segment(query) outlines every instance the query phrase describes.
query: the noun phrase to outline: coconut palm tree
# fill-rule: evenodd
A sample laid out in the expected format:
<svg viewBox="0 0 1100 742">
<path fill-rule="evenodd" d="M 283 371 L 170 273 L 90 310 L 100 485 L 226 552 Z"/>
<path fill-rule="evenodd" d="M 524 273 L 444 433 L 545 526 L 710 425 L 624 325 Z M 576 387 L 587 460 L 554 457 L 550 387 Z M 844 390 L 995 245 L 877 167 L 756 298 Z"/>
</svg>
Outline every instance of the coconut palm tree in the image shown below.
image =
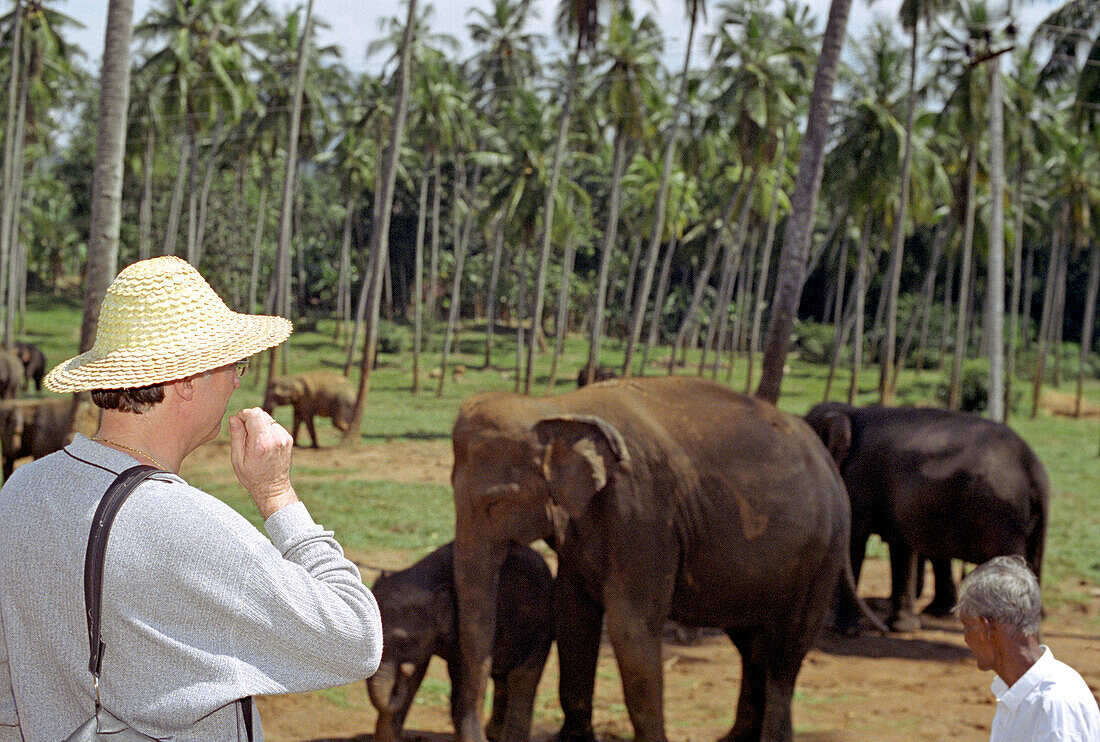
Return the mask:
<svg viewBox="0 0 1100 742">
<path fill-rule="evenodd" d="M 589 328 L 589 349 L 586 367 L 588 375 L 587 383 L 591 383 L 599 364 L 604 327 L 609 273 L 618 239 L 623 180 L 630 152 L 636 144 L 652 135 L 646 113 L 650 102 L 656 98 L 655 76 L 661 44 L 660 32 L 652 18 L 647 15 L 635 22 L 632 11 L 626 6 L 614 11 L 608 23 L 601 51 L 606 60 L 602 63 L 600 76 L 589 102 L 591 109 L 607 113 L 607 125 L 613 127 L 611 177 L 608 185 L 607 216 L 593 301 L 592 319 Z"/>
<path fill-rule="evenodd" d="M 391 134 L 382 169 L 378 203 L 375 208 L 376 219 L 372 227 L 369 249 L 373 275 L 369 276 L 370 288 L 366 330 L 361 365 L 361 373 L 351 422 L 341 439 L 346 443 L 357 439 L 365 406 L 365 396 L 369 386 L 378 334 L 378 322 L 383 274 L 385 269 L 385 250 L 388 245 L 389 226 L 399 157 L 403 141 L 408 102 L 409 78 L 411 73 L 413 37 L 417 0 L 408 0 L 408 11 L 400 48 L 400 55 L 396 76 L 396 93 Z"/>
<path fill-rule="evenodd" d="M 903 0 L 899 13 L 902 26 L 910 32 L 910 49 L 906 103 L 905 134 L 900 177 L 900 195 L 898 199 L 898 212 L 894 220 L 891 233 L 888 287 L 886 294 L 886 325 L 880 362 L 879 396 L 881 404 L 888 404 L 892 401 L 896 383 L 896 375 L 890 377 L 894 366 L 897 329 L 897 305 L 903 259 L 910 184 L 910 174 L 912 159 L 912 139 L 916 102 L 916 74 L 921 22 L 930 23 L 935 16 L 946 8 L 949 0 Z"/>
<path fill-rule="evenodd" d="M 785 227 L 767 342 L 762 363 L 761 379 L 755 395 L 773 403 L 778 400 L 783 378 L 783 369 L 790 342 L 790 334 L 802 288 L 810 243 L 812 222 L 821 181 L 829 115 L 831 110 L 833 88 L 845 35 L 851 0 L 832 0 L 814 79 L 805 134 L 801 143 L 798 172 L 792 198 L 792 212 Z"/>
<path fill-rule="evenodd" d="M 80 345 L 81 353 L 93 346 L 98 325 L 98 309 L 108 286 L 117 272 L 118 240 L 121 218 L 121 203 L 127 112 L 130 77 L 130 44 L 132 33 L 133 0 L 110 0 L 106 24 L 103 62 L 100 78 L 100 94 L 98 111 L 96 156 L 92 187 L 92 210 L 84 293 L 84 304 Z"/>
<path fill-rule="evenodd" d="M 697 23 L 701 16 L 705 16 L 705 0 L 684 0 L 689 23 L 689 30 L 685 49 L 684 62 L 680 75 L 680 84 L 676 102 L 666 139 L 662 163 L 661 177 L 655 204 L 654 215 L 645 262 L 645 268 L 638 296 L 634 303 L 634 308 L 625 351 L 622 372 L 628 378 L 632 373 L 633 355 L 641 333 L 656 265 L 658 252 L 664 233 L 669 184 L 672 174 L 673 162 L 685 107 L 687 103 L 690 61 Z"/>
</svg>

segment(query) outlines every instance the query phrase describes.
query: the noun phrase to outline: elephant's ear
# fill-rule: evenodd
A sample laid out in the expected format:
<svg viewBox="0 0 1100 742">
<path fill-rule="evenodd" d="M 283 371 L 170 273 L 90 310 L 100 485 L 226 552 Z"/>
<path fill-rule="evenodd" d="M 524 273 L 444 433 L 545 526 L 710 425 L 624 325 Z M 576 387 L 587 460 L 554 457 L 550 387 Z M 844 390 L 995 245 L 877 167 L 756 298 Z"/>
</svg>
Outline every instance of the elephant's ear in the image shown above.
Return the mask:
<svg viewBox="0 0 1100 742">
<path fill-rule="evenodd" d="M 535 424 L 534 431 L 545 448 L 543 460 L 543 473 L 550 484 L 553 499 L 572 516 L 578 516 L 583 512 L 592 496 L 607 486 L 610 467 L 628 467 L 630 462 L 625 440 L 616 428 L 601 418 L 589 415 L 560 415 L 542 419 Z"/>
<path fill-rule="evenodd" d="M 852 436 L 851 421 L 848 415 L 840 412 L 828 414 L 827 421 L 827 436 L 826 443 L 830 453 L 839 466 L 846 459 L 850 449 Z"/>
</svg>

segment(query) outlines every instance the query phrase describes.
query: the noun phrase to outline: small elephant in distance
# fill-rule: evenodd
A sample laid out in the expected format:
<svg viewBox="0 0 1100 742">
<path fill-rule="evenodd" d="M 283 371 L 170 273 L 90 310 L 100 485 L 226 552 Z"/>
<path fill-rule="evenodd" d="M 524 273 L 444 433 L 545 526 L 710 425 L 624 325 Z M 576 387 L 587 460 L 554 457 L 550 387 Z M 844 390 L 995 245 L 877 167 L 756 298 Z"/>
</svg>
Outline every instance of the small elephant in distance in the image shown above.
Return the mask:
<svg viewBox="0 0 1100 742">
<path fill-rule="evenodd" d="M 313 448 L 319 448 L 313 420 L 314 416 L 329 417 L 338 430 L 345 433 L 351 426 L 355 401 L 355 392 L 349 380 L 340 374 L 328 371 L 315 370 L 285 377 L 276 377 L 266 391 L 262 409 L 269 414 L 278 406 L 289 405 L 293 406 L 293 420 L 292 435 L 297 446 L 297 436 L 303 420 L 310 435 Z"/>
<path fill-rule="evenodd" d="M 18 357 L 24 368 L 26 382 L 28 386 L 33 379 L 37 391 L 41 392 L 43 379 L 46 369 L 46 358 L 42 350 L 32 343 L 16 342 L 13 345 L 13 353 Z"/>
<path fill-rule="evenodd" d="M 10 352 L 0 349 L 0 399 L 6 400 L 16 398 L 24 387 L 25 373 L 24 367 L 18 356 L 14 352 Z"/>
<path fill-rule="evenodd" d="M 405 570 L 380 576 L 371 588 L 381 611 L 383 630 L 383 655 L 378 672 L 366 681 L 370 700 L 378 711 L 374 742 L 397 742 L 401 737 L 405 719 L 434 654 L 447 662 L 453 688 L 459 667 L 459 639 L 453 569 L 454 554 L 453 543 L 446 544 Z M 496 742 L 525 742 L 529 736 L 535 693 L 553 639 L 552 576 L 543 558 L 530 547 L 512 544 L 504 561 L 497 597 L 498 620 L 492 653 L 493 703 L 492 717 L 485 730 L 487 738 Z"/>
</svg>

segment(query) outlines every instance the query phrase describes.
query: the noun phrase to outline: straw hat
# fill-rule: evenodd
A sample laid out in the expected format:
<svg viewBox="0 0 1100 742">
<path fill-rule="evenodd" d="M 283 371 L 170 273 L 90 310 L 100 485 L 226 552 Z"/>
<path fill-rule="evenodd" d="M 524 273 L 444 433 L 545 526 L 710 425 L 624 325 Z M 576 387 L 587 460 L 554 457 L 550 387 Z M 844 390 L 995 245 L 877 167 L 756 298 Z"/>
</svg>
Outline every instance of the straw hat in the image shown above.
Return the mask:
<svg viewBox="0 0 1100 742">
<path fill-rule="evenodd" d="M 192 265 L 176 257 L 166 256 L 137 262 L 122 270 L 108 288 L 101 307 L 96 340 L 91 350 L 56 366 L 44 379 L 46 386 L 56 393 L 139 387 L 176 380 L 238 361 L 283 342 L 293 330 L 289 320 L 279 317 L 241 314 L 231 311 Z"/>
</svg>

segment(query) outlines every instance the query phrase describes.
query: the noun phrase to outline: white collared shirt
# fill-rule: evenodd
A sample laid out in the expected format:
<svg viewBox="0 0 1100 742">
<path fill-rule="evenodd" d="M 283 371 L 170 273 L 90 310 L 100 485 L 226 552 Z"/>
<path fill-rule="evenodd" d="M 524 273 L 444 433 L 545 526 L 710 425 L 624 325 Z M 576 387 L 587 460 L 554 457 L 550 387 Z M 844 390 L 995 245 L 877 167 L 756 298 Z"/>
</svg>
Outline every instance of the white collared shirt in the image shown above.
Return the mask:
<svg viewBox="0 0 1100 742">
<path fill-rule="evenodd" d="M 998 702 L 992 726 L 990 742 L 1100 742 L 1100 709 L 1094 696 L 1082 677 L 1070 666 L 1054 658 L 1049 648 L 1043 645 L 1041 658 L 1010 687 L 998 676 L 992 681 L 991 689 Z"/>
</svg>

